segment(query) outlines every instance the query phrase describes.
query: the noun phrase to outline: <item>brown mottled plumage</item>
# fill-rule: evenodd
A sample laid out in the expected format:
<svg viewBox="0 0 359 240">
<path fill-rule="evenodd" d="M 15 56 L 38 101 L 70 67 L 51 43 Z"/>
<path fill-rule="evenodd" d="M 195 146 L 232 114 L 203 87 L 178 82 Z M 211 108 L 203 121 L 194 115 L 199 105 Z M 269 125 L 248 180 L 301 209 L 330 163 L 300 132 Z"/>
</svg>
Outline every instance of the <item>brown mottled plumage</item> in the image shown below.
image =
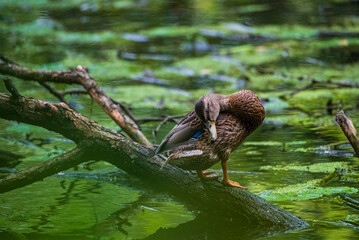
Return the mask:
<svg viewBox="0 0 359 240">
<path fill-rule="evenodd" d="M 229 180 L 227 170 L 227 161 L 231 152 L 235 150 L 254 130 L 260 126 L 265 116 L 265 111 L 259 99 L 252 91 L 247 90 L 243 90 L 230 95 L 209 94 L 203 97 L 196 103 L 195 109 L 186 115 L 169 133 L 164 139 L 156 151 L 156 154 L 167 151 L 171 153 L 165 164 L 171 164 L 187 170 L 196 170 L 200 178 L 212 178 L 207 176 L 210 173 L 201 171 L 209 168 L 216 163 L 221 161 L 223 170 L 223 184 L 244 188 L 237 183 Z M 200 136 L 195 138 L 196 134 Z"/>
</svg>

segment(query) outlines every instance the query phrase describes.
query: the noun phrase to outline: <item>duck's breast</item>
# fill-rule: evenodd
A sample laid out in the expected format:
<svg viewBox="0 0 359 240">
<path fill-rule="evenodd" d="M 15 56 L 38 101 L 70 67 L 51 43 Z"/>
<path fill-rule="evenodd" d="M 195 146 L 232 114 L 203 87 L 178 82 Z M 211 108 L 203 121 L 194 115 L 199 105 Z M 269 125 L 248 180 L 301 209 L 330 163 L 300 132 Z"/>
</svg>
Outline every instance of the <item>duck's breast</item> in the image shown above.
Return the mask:
<svg viewBox="0 0 359 240">
<path fill-rule="evenodd" d="M 213 144 L 214 151 L 219 153 L 224 160 L 228 159 L 230 153 L 236 149 L 246 138 L 250 133 L 247 129 L 244 123 L 239 119 L 233 115 L 229 113 L 221 113 L 218 118 L 216 122 L 217 132 L 217 140 Z"/>
</svg>

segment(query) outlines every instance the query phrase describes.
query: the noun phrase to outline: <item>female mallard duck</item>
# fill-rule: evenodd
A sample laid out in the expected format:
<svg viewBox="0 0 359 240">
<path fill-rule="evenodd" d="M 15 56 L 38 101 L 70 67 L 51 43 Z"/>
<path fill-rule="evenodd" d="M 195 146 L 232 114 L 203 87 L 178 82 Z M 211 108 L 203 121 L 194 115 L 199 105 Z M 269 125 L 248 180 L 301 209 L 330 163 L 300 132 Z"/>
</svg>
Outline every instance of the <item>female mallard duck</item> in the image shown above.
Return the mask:
<svg viewBox="0 0 359 240">
<path fill-rule="evenodd" d="M 195 105 L 195 109 L 182 118 L 178 124 L 170 131 L 156 150 L 156 154 L 167 151 L 171 153 L 166 162 L 186 170 L 196 170 L 199 177 L 203 179 L 211 179 L 219 176 L 213 176 L 212 172 L 202 171 L 209 168 L 216 163 L 221 161 L 223 172 L 223 184 L 237 187 L 244 188 L 236 182 L 229 180 L 227 169 L 227 161 L 231 152 L 235 150 L 254 130 L 260 126 L 265 116 L 265 111 L 259 99 L 252 91 L 247 90 L 243 90 L 230 95 L 209 94 L 201 98 Z"/>
</svg>

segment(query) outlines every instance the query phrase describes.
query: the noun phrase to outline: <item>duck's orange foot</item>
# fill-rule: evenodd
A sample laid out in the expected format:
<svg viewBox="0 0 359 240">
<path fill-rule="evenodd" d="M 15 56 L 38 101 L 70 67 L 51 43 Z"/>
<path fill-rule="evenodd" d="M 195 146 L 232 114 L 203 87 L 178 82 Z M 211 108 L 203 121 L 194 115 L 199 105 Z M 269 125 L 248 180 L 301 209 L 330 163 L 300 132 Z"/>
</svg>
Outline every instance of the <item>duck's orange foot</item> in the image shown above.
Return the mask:
<svg viewBox="0 0 359 240">
<path fill-rule="evenodd" d="M 221 183 L 225 185 L 229 185 L 229 186 L 241 188 L 247 190 L 247 189 L 246 187 L 242 186 L 238 183 L 230 180 L 227 180 L 227 181 L 223 179 Z"/>
<path fill-rule="evenodd" d="M 205 180 L 216 179 L 220 176 L 218 173 L 214 172 L 210 172 L 205 170 L 203 171 L 198 170 L 197 173 L 198 177 Z"/>
</svg>

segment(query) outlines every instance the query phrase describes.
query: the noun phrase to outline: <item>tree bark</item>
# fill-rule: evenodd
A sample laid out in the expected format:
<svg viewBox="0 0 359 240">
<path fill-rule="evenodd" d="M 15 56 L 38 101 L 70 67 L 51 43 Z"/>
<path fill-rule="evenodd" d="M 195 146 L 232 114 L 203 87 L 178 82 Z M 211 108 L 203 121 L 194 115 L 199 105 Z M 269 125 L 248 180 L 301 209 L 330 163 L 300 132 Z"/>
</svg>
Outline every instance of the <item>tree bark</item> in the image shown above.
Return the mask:
<svg viewBox="0 0 359 240">
<path fill-rule="evenodd" d="M 251 222 L 266 231 L 273 232 L 293 230 L 305 227 L 307 223 L 301 219 L 275 206 L 246 190 L 224 186 L 217 181 L 205 181 L 198 179 L 194 174 L 167 164 L 161 171 L 163 160 L 158 156 L 148 159 L 151 149 L 132 141 L 121 134 L 105 128 L 76 112 L 63 103 L 53 104 L 34 99 L 23 97 L 16 99 L 6 94 L 0 93 L 0 117 L 5 119 L 18 121 L 43 127 L 49 130 L 57 132 L 77 143 L 78 148 L 63 155 L 57 157 L 36 167 L 11 175 L 0 180 L 0 192 L 4 192 L 33 182 L 55 173 L 75 166 L 85 160 L 105 160 L 130 174 L 146 182 L 149 187 L 169 193 L 198 210 L 209 215 L 230 217 L 241 222 Z"/>
<path fill-rule="evenodd" d="M 340 110 L 336 115 L 336 122 L 338 123 L 342 130 L 345 135 L 349 141 L 355 152 L 357 157 L 359 157 L 359 139 L 357 136 L 357 131 L 349 117 L 346 116 L 343 110 Z"/>
</svg>

